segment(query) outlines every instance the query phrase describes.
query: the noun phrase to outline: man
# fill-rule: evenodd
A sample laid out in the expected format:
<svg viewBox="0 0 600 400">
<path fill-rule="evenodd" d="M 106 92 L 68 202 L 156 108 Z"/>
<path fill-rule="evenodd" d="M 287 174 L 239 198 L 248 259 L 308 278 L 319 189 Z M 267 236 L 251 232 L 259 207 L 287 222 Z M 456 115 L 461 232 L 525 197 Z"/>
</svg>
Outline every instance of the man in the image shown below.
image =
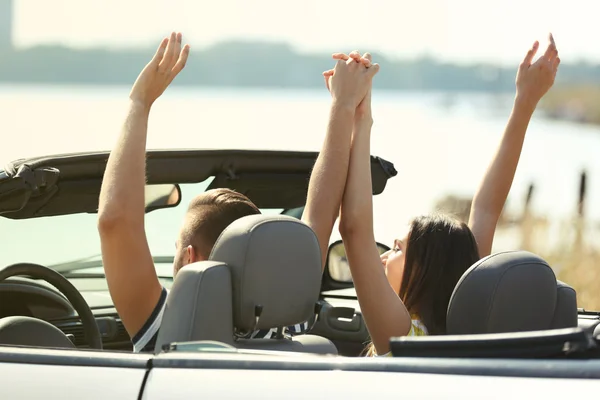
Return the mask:
<svg viewBox="0 0 600 400">
<path fill-rule="evenodd" d="M 156 53 L 137 78 L 130 93 L 129 111 L 120 136 L 108 160 L 99 199 L 98 222 L 104 268 L 112 300 L 133 343 L 135 352 L 153 351 L 168 292 L 159 282 L 151 256 L 144 229 L 145 150 L 148 119 L 151 106 L 184 67 L 191 47 L 182 45 L 182 34 L 173 33 L 162 41 Z M 320 156 L 312 176 L 304 219 L 316 232 L 325 259 L 329 239 L 339 208 L 344 185 L 333 184 L 339 182 L 338 171 L 347 171 L 347 166 L 335 167 L 335 160 L 335 144 L 337 136 L 350 134 L 356 98 L 364 96 L 369 75 L 365 67 L 339 61 L 330 84 L 333 99 L 331 117 L 325 146 L 329 160 L 323 160 Z M 218 236 L 232 221 L 244 216 L 260 213 L 257 207 L 243 195 L 227 189 L 221 189 L 206 192 L 191 201 L 178 237 L 174 266 L 174 275 L 185 265 L 207 259 Z M 253 331 L 251 337 L 270 337 L 276 330 Z M 299 333 L 307 328 L 305 324 L 287 328 L 289 333 Z M 332 162 L 331 169 L 323 170 L 323 166 Z"/>
</svg>

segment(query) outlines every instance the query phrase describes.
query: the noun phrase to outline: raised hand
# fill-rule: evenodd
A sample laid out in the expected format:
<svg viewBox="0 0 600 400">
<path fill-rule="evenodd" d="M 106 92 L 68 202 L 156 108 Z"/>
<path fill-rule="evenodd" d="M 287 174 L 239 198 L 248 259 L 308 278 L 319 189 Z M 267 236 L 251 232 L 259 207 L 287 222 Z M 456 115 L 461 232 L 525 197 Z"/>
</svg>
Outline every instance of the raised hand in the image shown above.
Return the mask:
<svg viewBox="0 0 600 400">
<path fill-rule="evenodd" d="M 356 109 L 355 118 L 357 120 L 365 120 L 372 121 L 371 102 L 371 89 L 372 85 L 370 85 L 364 98 L 359 104 Z M 362 57 L 359 61 L 364 64 L 368 68 L 370 68 L 372 64 L 372 59 L 371 54 L 367 52 Z"/>
<path fill-rule="evenodd" d="M 356 107 L 355 116 L 355 120 L 372 120 L 371 105 L 371 84 L 369 87 L 364 97 Z M 354 60 L 354 61 L 363 65 L 367 68 L 372 67 L 372 57 L 370 53 L 365 53 L 362 57 L 358 51 L 354 51 L 347 55 L 344 53 L 334 53 L 332 56 L 333 59 L 345 61 Z M 330 91 L 330 82 L 334 74 L 334 69 L 323 72 L 326 88 Z"/>
<path fill-rule="evenodd" d="M 327 89 L 330 91 L 335 101 L 346 103 L 350 106 L 357 108 L 370 90 L 372 78 L 379 71 L 379 65 L 371 63 L 370 57 L 361 57 L 357 50 L 348 55 L 341 53 L 337 53 L 333 54 L 333 58 L 337 60 L 335 68 L 324 72 L 324 76 Z"/>
<path fill-rule="evenodd" d="M 516 80 L 516 85 L 517 97 L 525 100 L 530 104 L 535 106 L 553 85 L 560 61 L 555 43 L 552 34 L 549 34 L 549 44 L 544 54 L 532 63 L 534 57 L 539 47 L 539 41 L 535 42 L 532 47 L 527 53 L 518 70 Z"/>
<path fill-rule="evenodd" d="M 190 46 L 186 44 L 183 48 L 181 48 L 182 38 L 182 34 L 173 32 L 169 38 L 163 39 L 157 51 L 152 59 L 141 72 L 134 84 L 130 93 L 130 100 L 139 102 L 148 107 L 152 105 L 184 67 L 188 58 Z"/>
</svg>

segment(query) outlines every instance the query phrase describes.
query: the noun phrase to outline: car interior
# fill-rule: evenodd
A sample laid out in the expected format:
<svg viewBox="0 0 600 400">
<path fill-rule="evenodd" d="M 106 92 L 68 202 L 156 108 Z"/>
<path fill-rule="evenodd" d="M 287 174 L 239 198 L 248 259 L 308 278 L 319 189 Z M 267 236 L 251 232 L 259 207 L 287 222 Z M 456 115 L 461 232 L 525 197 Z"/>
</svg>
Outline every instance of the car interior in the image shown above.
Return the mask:
<svg viewBox="0 0 600 400">
<path fill-rule="evenodd" d="M 181 185 L 166 177 L 162 167 L 178 165 L 187 175 L 190 165 L 206 172 L 186 181 L 204 182 L 211 173 L 215 178 L 207 187 L 234 187 L 246 194 L 262 208 L 277 208 L 278 212 L 242 218 L 230 225 L 221 235 L 208 261 L 185 266 L 176 278 L 160 277 L 170 293 L 154 353 L 192 348 L 225 348 L 274 352 L 278 351 L 349 356 L 360 356 L 369 339 L 349 273 L 342 242 L 331 243 L 324 271 L 322 275 L 319 246 L 313 231 L 300 221 L 306 188 L 298 189 L 298 181 L 306 182 L 316 154 L 298 153 L 276 154 L 262 165 L 255 160 L 266 160 L 265 154 L 253 152 L 212 152 L 200 151 L 183 157 L 175 151 L 149 154 L 149 185 L 157 185 L 147 189 L 147 213 L 161 213 L 160 209 L 177 208 L 182 199 Z M 552 268 L 540 257 L 524 251 L 511 251 L 493 254 L 477 262 L 467 270 L 456 286 L 448 308 L 448 335 L 438 336 L 391 338 L 392 354 L 397 357 L 491 357 L 511 354 L 517 357 L 600 357 L 596 349 L 600 338 L 600 313 L 578 309 L 575 290 L 566 283 L 557 280 Z M 96 273 L 68 274 L 64 263 L 61 269 L 22 261 L 0 269 L 0 345 L 105 350 L 131 353 L 132 346 L 105 287 L 97 286 L 104 276 Z M 16 221 L 70 214 L 95 212 L 101 176 L 107 154 L 67 156 L 15 165 L 8 177 L 0 180 L 0 216 Z M 245 334 L 254 330 L 294 325 L 309 321 L 309 333 L 290 337 L 281 329 L 272 339 L 251 339 Z M 395 170 L 384 161 L 373 157 L 374 193 L 380 194 Z M 296 192 L 282 194 L 277 183 L 284 181 L 288 173 L 296 178 Z M 154 262 L 168 264 L 173 259 L 156 257 Z M 89 301 L 91 294 L 103 298 L 102 302 Z M 65 202 L 66 195 L 81 200 Z M 95 260 L 89 265 L 101 267 L 101 261 Z M 388 249 L 379 244 L 381 253 Z"/>
</svg>

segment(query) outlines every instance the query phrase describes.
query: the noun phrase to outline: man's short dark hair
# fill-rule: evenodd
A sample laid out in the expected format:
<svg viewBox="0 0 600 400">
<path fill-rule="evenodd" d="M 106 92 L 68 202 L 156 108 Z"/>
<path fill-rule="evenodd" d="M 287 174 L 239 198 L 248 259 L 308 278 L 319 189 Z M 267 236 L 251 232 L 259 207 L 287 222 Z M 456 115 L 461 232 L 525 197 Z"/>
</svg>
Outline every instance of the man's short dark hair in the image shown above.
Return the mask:
<svg viewBox="0 0 600 400">
<path fill-rule="evenodd" d="M 234 221 L 242 217 L 261 213 L 254 203 L 246 196 L 233 190 L 224 188 L 210 190 L 199 195 L 192 200 L 189 205 L 185 224 L 182 233 L 181 241 L 184 248 L 191 244 L 197 252 L 204 257 L 208 258 L 216 241 L 225 228 Z"/>
</svg>

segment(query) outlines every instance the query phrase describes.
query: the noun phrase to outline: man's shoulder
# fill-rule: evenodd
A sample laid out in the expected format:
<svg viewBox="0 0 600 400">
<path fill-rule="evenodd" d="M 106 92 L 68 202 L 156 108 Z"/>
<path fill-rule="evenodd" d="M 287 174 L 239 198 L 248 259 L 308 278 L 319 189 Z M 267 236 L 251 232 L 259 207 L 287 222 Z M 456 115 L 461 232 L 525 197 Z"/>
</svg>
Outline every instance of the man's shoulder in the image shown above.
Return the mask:
<svg viewBox="0 0 600 400">
<path fill-rule="evenodd" d="M 154 351 L 154 348 L 162 320 L 166 304 L 166 300 L 168 295 L 168 291 L 163 285 L 159 299 L 155 307 L 150 316 L 141 328 L 132 339 L 134 352 L 141 352 Z"/>
</svg>

